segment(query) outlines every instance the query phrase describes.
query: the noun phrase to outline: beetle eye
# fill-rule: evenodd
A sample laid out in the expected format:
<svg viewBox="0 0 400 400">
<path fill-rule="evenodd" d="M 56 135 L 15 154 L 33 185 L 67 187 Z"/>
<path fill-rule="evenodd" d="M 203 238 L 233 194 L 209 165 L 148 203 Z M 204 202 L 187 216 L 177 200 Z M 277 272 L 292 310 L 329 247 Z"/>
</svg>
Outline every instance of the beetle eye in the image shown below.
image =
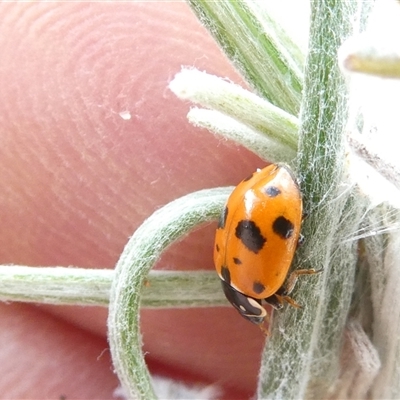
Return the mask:
<svg viewBox="0 0 400 400">
<path fill-rule="evenodd" d="M 261 324 L 264 320 L 267 314 L 266 310 L 261 306 L 261 300 L 255 299 L 247 296 L 239 292 L 233 288 L 228 284 L 225 281 L 221 280 L 222 285 L 224 293 L 229 302 L 234 306 L 243 317 L 252 322 L 256 324 Z"/>
</svg>

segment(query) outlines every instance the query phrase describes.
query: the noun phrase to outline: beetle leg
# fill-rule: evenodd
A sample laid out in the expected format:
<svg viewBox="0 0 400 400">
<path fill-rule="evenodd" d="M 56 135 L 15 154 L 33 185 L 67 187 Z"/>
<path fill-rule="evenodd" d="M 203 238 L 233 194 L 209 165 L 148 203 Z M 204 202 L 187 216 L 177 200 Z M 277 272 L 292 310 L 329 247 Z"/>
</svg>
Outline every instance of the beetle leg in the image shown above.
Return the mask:
<svg viewBox="0 0 400 400">
<path fill-rule="evenodd" d="M 263 300 L 271 306 L 276 310 L 279 310 L 283 308 L 283 303 L 282 296 L 277 295 L 277 293 L 275 293 L 275 294 Z"/>
<path fill-rule="evenodd" d="M 284 296 L 288 296 L 293 290 L 297 281 L 298 277 L 301 275 L 310 275 L 315 274 L 321 272 L 321 270 L 309 269 L 301 269 L 293 271 L 290 275 L 288 279 L 285 285 L 284 284 L 284 289 L 282 295 Z"/>
<path fill-rule="evenodd" d="M 258 325 L 264 336 L 266 337 L 270 336 L 269 328 L 268 326 L 270 322 L 269 319 L 269 315 L 262 323 Z M 268 319 L 268 325 L 266 320 L 266 319 Z"/>
<path fill-rule="evenodd" d="M 276 294 L 277 295 L 275 296 L 283 302 L 284 301 L 290 304 L 292 307 L 297 308 L 302 308 L 302 306 L 300 305 L 291 298 L 290 296 L 286 295 L 282 295 Z"/>
<path fill-rule="evenodd" d="M 301 270 L 296 270 L 291 273 L 284 286 L 281 287 L 272 297 L 274 296 L 276 301 L 282 306 L 283 302 L 287 302 L 293 307 L 298 308 L 303 307 L 294 300 L 290 297 L 290 294 L 293 290 L 297 281 L 298 277 L 301 275 L 312 275 L 320 272 L 323 270 L 307 269 L 299 269 Z"/>
<path fill-rule="evenodd" d="M 283 308 L 284 302 L 288 303 L 292 306 L 296 308 L 301 308 L 301 306 L 293 300 L 290 296 L 286 295 L 284 288 L 281 288 L 278 292 L 271 296 L 265 299 L 264 300 L 276 310 L 279 310 Z"/>
<path fill-rule="evenodd" d="M 294 288 L 298 278 L 301 275 L 312 275 L 320 272 L 323 270 L 307 269 L 300 269 L 292 272 L 286 282 L 276 293 L 269 297 L 263 300 L 272 306 L 276 311 L 282 308 L 285 302 L 286 302 L 295 308 L 302 308 L 302 306 L 295 301 L 290 295 Z"/>
</svg>

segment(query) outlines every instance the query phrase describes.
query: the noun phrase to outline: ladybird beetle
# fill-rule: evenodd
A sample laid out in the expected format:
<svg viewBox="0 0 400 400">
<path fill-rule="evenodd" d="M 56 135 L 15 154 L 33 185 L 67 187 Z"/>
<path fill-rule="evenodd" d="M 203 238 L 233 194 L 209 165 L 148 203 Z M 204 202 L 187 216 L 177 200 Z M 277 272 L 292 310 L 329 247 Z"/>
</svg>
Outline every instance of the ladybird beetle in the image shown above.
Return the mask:
<svg viewBox="0 0 400 400">
<path fill-rule="evenodd" d="M 300 307 L 289 295 L 293 289 L 299 275 L 317 273 L 311 269 L 303 269 L 292 272 L 286 280 L 297 246 L 303 240 L 300 231 L 303 215 L 301 192 L 292 171 L 285 164 L 273 164 L 257 171 L 240 183 L 231 194 L 220 217 L 216 234 L 214 252 L 214 262 L 226 297 L 244 318 L 258 325 L 262 324 L 268 314 L 261 304 L 262 299 L 276 309 L 282 308 L 284 300 L 295 307 Z"/>
</svg>

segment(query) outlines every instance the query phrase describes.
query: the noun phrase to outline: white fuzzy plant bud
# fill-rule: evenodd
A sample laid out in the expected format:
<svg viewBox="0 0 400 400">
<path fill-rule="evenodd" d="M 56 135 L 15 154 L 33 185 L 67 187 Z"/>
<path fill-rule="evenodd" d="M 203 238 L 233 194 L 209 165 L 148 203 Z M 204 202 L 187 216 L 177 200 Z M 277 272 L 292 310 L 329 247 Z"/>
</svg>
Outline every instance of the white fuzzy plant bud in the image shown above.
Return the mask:
<svg viewBox="0 0 400 400">
<path fill-rule="evenodd" d="M 349 122 L 350 169 L 353 179 L 370 202 L 370 206 L 365 218 L 362 231 L 356 238 L 363 238 L 360 255 L 360 273 L 364 275 L 363 283 L 356 291 L 356 296 L 369 298 L 371 312 L 367 319 L 363 318 L 363 329 L 368 332 L 369 345 L 357 347 L 359 352 L 357 373 L 359 386 L 353 385 L 349 392 L 357 398 L 366 398 L 368 389 L 370 398 L 400 398 L 400 344 L 398 338 L 400 327 L 400 166 L 399 148 L 400 118 L 399 108 L 400 100 L 400 8 L 399 2 L 392 0 L 382 0 L 376 3 L 365 32 L 348 40 L 342 47 L 339 53 L 340 65 L 349 78 L 351 106 L 351 115 Z M 355 387 L 362 388 L 357 392 L 353 392 Z"/>
</svg>

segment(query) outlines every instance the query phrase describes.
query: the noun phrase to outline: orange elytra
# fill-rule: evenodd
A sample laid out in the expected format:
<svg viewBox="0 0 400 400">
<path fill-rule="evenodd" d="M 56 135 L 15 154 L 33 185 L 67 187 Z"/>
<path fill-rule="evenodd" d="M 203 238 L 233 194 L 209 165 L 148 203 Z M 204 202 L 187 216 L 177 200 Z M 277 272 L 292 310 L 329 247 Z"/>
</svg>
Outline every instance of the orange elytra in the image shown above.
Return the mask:
<svg viewBox="0 0 400 400">
<path fill-rule="evenodd" d="M 285 301 L 296 307 L 300 307 L 289 295 L 293 288 L 299 275 L 316 273 L 314 269 L 298 270 L 293 272 L 287 277 L 296 250 L 303 237 L 300 233 L 303 215 L 302 195 L 296 179 L 289 167 L 284 164 L 272 164 L 257 171 L 240 183 L 231 194 L 221 215 L 216 233 L 214 252 L 214 261 L 218 275 L 221 279 L 224 292 L 227 298 L 243 317 L 256 324 L 261 324 L 268 314 L 261 304 L 262 299 L 277 309 L 281 309 Z"/>
</svg>

